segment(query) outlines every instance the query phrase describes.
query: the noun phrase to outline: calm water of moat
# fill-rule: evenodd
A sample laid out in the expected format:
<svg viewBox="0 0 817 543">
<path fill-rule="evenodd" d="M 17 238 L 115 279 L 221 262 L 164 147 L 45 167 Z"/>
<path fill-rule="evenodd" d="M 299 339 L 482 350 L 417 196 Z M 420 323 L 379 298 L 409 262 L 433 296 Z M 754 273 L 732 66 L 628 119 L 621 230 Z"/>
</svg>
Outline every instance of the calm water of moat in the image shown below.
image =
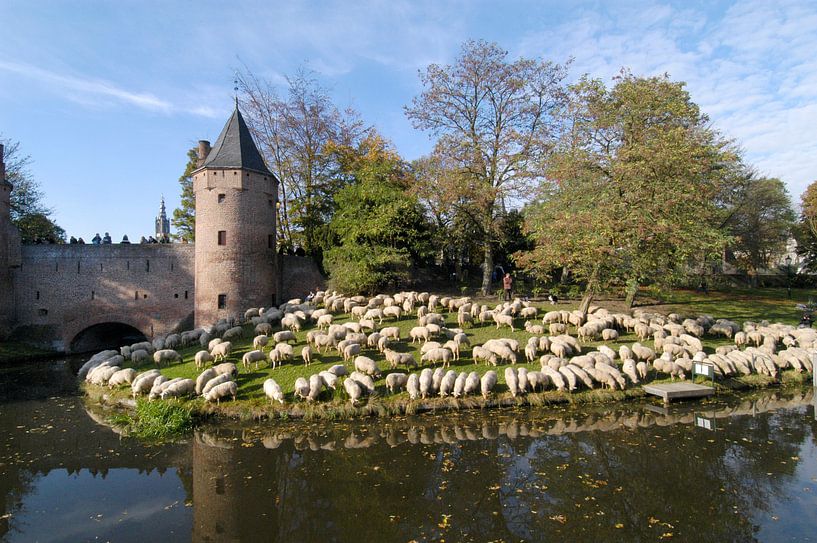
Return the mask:
<svg viewBox="0 0 817 543">
<path fill-rule="evenodd" d="M 228 425 L 206 428 L 177 443 L 153 447 L 116 434 L 99 415 L 87 411 L 66 363 L 47 363 L 34 370 L 0 369 L 0 485 L 4 498 L 0 535 L 5 541 L 279 541 L 283 542 L 534 541 L 808 541 L 817 539 L 817 443 L 812 391 L 768 392 L 743 399 L 674 407 L 668 414 L 640 405 L 585 409 L 499 410 L 348 423 Z"/>
</svg>

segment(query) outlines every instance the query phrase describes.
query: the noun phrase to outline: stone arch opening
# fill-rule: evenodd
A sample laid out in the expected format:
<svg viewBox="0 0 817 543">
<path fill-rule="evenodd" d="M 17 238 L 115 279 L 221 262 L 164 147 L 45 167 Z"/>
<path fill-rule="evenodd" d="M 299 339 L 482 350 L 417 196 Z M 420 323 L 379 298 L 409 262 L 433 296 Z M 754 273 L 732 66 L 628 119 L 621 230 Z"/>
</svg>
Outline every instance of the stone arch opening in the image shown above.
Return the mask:
<svg viewBox="0 0 817 543">
<path fill-rule="evenodd" d="M 123 345 L 147 340 L 146 336 L 136 328 L 130 325 L 119 322 L 103 322 L 87 327 L 74 336 L 70 343 L 70 352 L 79 353 L 109 349 L 116 349 Z"/>
</svg>

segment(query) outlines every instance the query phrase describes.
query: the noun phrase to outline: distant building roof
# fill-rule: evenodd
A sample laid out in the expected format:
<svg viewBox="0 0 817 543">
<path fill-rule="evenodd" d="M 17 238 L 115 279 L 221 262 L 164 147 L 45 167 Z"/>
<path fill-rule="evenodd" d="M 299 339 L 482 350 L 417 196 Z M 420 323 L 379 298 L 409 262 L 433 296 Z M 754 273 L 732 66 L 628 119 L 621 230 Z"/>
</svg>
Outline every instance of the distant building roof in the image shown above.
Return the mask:
<svg viewBox="0 0 817 543">
<path fill-rule="evenodd" d="M 228 169 L 239 168 L 251 170 L 264 174 L 272 176 L 252 138 L 249 130 L 240 112 L 237 103 L 234 111 L 208 155 L 201 168 L 215 168 Z"/>
</svg>

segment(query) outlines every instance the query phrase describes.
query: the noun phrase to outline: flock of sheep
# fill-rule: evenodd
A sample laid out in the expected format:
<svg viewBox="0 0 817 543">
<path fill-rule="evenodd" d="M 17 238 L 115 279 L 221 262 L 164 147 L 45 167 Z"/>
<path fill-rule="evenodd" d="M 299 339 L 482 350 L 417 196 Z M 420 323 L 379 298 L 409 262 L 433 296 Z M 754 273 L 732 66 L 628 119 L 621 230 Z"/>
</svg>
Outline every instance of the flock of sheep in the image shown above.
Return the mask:
<svg viewBox="0 0 817 543">
<path fill-rule="evenodd" d="M 79 377 L 97 385 L 113 387 L 130 385 L 133 395 L 147 395 L 151 400 L 199 395 L 212 402 L 236 397 L 238 366 L 230 361 L 234 342 L 244 337 L 246 327 L 255 330 L 251 349 L 240 358 L 244 370 L 266 363 L 272 370 L 295 359 L 296 332 L 310 326 L 298 357 L 306 367 L 329 351 L 335 351 L 345 362 L 295 381 L 291 396 L 312 403 L 327 389 L 333 398 L 339 386 L 354 406 L 374 392 L 382 373 L 378 358 L 389 366 L 384 385 L 389 393 L 407 392 L 410 399 L 480 394 L 487 399 L 497 384 L 498 372 L 457 371 L 449 367 L 470 350 L 472 361 L 494 367 L 505 363 L 504 380 L 512 396 L 550 389 L 570 392 L 582 388 L 622 389 L 640 383 L 652 373 L 687 379 L 695 362 L 711 363 L 718 377 L 758 373 L 776 378 L 780 370 L 813 371 L 811 355 L 817 344 L 817 332 L 809 328 L 799 329 L 789 325 L 746 322 L 741 326 L 731 321 L 704 316 L 693 318 L 636 311 L 631 315 L 592 306 L 586 315 L 576 311 L 547 311 L 540 317 L 538 308 L 520 299 L 490 308 L 465 297 L 449 297 L 413 292 L 365 297 L 319 292 L 311 302 L 292 300 L 277 308 L 248 309 L 241 318 L 220 321 L 215 325 L 97 353 L 79 370 Z M 524 345 L 514 338 L 494 338 L 472 347 L 466 329 L 480 324 L 513 329 L 521 319 L 529 337 Z M 199 374 L 196 379 L 169 379 L 160 373 L 160 366 L 183 361 L 177 349 L 197 345 L 202 348 L 193 356 Z M 263 392 L 273 402 L 285 403 L 286 393 L 271 377 L 263 383 Z M 733 338 L 735 345 L 721 345 L 711 355 L 704 351 L 702 340 L 705 336 Z M 590 350 L 587 343 L 617 341 L 623 333 L 634 333 L 640 341 L 614 349 L 604 343 Z M 401 337 L 401 327 L 383 321 L 417 319 L 406 338 Z M 401 343 L 420 343 L 420 360 L 401 350 Z M 139 374 L 124 364 L 139 366 L 152 360 L 158 367 Z M 517 362 L 539 361 L 539 370 L 530 370 Z M 445 313 L 456 318 L 457 328 L 447 326 Z"/>
</svg>

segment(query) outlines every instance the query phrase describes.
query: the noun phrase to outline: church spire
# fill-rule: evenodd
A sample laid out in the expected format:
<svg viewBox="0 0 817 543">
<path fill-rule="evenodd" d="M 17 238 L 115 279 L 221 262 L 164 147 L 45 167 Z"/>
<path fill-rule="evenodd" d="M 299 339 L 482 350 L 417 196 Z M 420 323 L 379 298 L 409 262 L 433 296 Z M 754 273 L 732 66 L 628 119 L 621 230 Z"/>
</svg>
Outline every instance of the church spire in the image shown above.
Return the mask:
<svg viewBox="0 0 817 543">
<path fill-rule="evenodd" d="M 164 199 L 162 194 L 161 199 L 159 215 L 155 218 L 155 231 L 156 239 L 162 241 L 169 241 L 170 237 L 170 222 L 167 217 Z"/>
</svg>

